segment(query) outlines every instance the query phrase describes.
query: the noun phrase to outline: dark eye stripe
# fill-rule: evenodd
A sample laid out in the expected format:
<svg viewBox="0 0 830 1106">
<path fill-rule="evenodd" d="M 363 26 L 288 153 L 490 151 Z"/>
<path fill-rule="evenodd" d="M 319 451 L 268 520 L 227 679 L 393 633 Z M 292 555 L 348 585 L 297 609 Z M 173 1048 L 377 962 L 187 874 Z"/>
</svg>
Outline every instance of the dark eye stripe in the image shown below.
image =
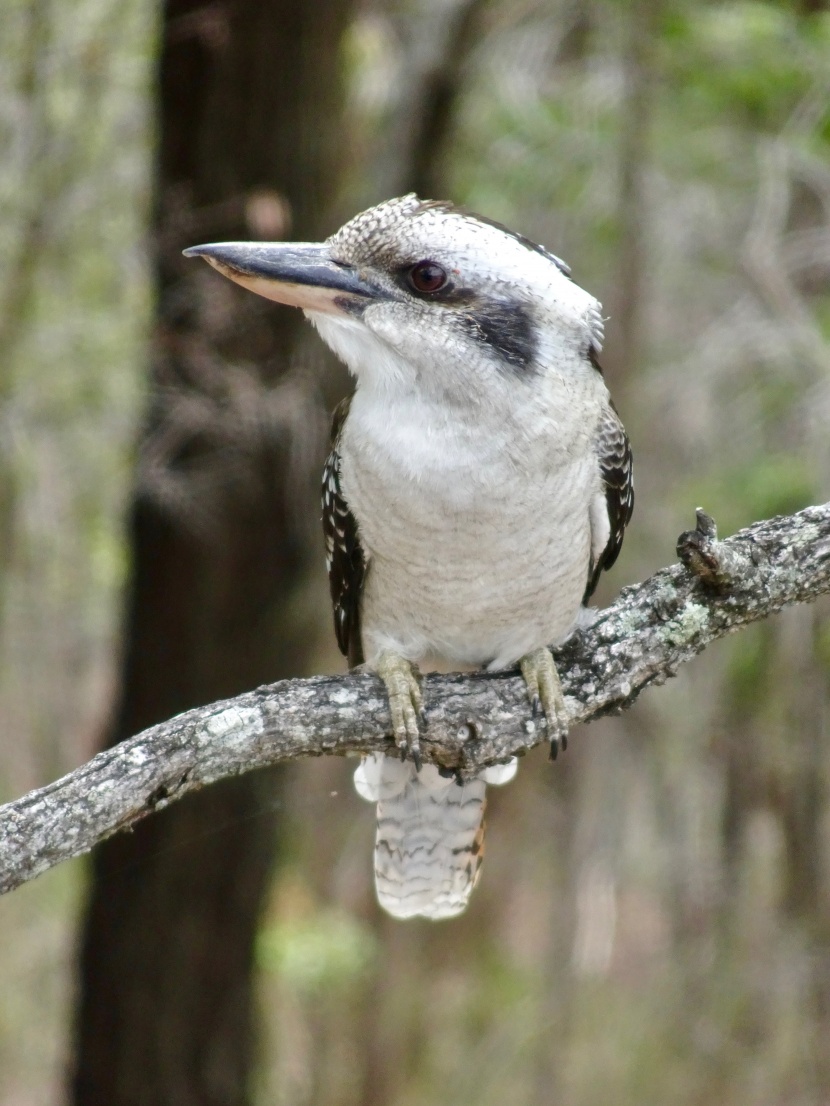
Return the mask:
<svg viewBox="0 0 830 1106">
<path fill-rule="evenodd" d="M 537 350 L 538 342 L 535 323 L 524 306 L 516 302 L 491 299 L 480 299 L 473 309 L 466 316 L 468 333 L 497 353 L 505 364 L 516 370 L 526 372 L 532 369 Z"/>
</svg>

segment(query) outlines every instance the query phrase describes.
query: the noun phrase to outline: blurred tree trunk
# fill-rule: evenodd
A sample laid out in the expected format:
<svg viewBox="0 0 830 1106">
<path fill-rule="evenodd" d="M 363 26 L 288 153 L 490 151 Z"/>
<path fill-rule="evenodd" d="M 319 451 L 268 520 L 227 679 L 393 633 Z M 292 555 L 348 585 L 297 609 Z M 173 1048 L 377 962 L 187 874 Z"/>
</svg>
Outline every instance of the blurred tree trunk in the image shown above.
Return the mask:
<svg viewBox="0 0 830 1106">
<path fill-rule="evenodd" d="M 400 51 L 395 63 L 395 106 L 376 122 L 382 133 L 363 147 L 356 146 L 353 155 L 361 159 L 354 176 L 364 186 L 370 186 L 366 202 L 373 203 L 414 190 L 421 198 L 449 198 L 447 168 L 458 121 L 459 105 L 467 89 L 471 58 L 486 33 L 490 0 L 451 0 L 437 4 L 431 0 L 367 0 L 364 11 L 381 15 L 393 32 Z"/>
<path fill-rule="evenodd" d="M 465 69 L 475 48 L 481 40 L 483 33 L 483 22 L 488 0 L 462 0 L 450 13 L 441 49 L 437 51 L 432 66 L 427 68 L 421 78 L 420 109 L 414 118 L 410 140 L 411 145 L 405 170 L 408 179 L 400 191 L 412 190 L 423 198 L 438 197 L 447 191 L 446 156 L 456 122 L 459 102 L 464 89 Z"/>
<path fill-rule="evenodd" d="M 626 11 L 625 47 L 623 55 L 624 93 L 620 115 L 617 217 L 620 234 L 614 297 L 609 314 L 613 320 L 613 339 L 603 360 L 615 383 L 615 395 L 634 378 L 644 358 L 647 324 L 649 258 L 648 249 L 650 211 L 647 184 L 650 166 L 657 74 L 659 30 L 663 14 L 663 0 L 635 0 Z"/>
<path fill-rule="evenodd" d="M 155 211 L 157 311 L 151 407 L 143 438 L 130 524 L 132 583 L 128 598 L 122 688 L 111 743 L 189 707 L 304 670 L 318 624 L 301 606 L 312 537 L 297 520 L 296 458 L 302 445 L 313 453 L 317 445 L 314 407 L 291 368 L 301 319 L 218 280 L 205 265 L 180 258 L 183 246 L 223 238 L 312 238 L 323 232 L 338 177 L 341 93 L 339 47 L 350 10 L 349 0 L 232 0 L 225 4 L 167 0 L 158 90 L 158 155 Z M 97 850 L 81 955 L 73 1100 L 85 1106 L 233 1104 L 246 1102 L 252 1055 L 252 952 L 259 911 L 275 851 L 279 775 L 241 777 L 174 807 Z M 316 494 L 302 504 L 316 528 Z"/>
</svg>

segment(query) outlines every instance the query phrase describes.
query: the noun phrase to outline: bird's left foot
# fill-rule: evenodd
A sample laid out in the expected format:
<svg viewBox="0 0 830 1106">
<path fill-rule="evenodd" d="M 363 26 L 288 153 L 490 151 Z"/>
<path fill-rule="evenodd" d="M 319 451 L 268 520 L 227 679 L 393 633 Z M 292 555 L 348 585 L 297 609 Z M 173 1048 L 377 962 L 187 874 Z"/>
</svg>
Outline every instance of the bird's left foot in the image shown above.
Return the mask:
<svg viewBox="0 0 830 1106">
<path fill-rule="evenodd" d="M 409 754 L 419 771 L 421 766 L 418 720 L 423 711 L 423 701 L 417 667 L 401 656 L 393 652 L 383 652 L 374 667 L 386 686 L 392 720 L 393 736 L 404 760 Z"/>
<path fill-rule="evenodd" d="M 543 710 L 546 719 L 548 732 L 550 736 L 550 759 L 556 759 L 559 749 L 563 751 L 567 748 L 568 714 L 557 670 L 549 648 L 540 648 L 524 656 L 520 662 L 520 668 L 528 690 L 532 711 L 535 717 Z"/>
</svg>

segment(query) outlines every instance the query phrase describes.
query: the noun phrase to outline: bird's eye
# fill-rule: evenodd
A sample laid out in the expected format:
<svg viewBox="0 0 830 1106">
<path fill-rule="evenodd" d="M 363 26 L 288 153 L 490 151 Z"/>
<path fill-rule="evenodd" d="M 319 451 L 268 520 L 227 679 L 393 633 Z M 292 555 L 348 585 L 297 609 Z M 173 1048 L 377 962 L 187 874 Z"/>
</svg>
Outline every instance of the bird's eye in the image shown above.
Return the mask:
<svg viewBox="0 0 830 1106">
<path fill-rule="evenodd" d="M 409 282 L 415 291 L 422 293 L 435 293 L 444 287 L 447 282 L 447 273 L 440 265 L 434 262 L 425 260 L 417 263 L 412 267 L 409 273 Z"/>
</svg>

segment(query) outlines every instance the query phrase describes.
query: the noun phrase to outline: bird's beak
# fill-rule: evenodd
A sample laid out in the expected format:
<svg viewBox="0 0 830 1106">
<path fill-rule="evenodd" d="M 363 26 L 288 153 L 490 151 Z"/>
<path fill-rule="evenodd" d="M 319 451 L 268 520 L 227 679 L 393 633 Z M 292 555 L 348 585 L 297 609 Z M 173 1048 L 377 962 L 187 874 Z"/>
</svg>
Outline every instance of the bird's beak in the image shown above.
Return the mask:
<svg viewBox="0 0 830 1106">
<path fill-rule="evenodd" d="M 202 257 L 225 277 L 268 299 L 307 310 L 334 313 L 354 313 L 379 296 L 379 290 L 360 278 L 353 267 L 333 261 L 325 244 L 287 243 L 226 242 L 191 247 L 182 251 L 186 257 Z"/>
</svg>

